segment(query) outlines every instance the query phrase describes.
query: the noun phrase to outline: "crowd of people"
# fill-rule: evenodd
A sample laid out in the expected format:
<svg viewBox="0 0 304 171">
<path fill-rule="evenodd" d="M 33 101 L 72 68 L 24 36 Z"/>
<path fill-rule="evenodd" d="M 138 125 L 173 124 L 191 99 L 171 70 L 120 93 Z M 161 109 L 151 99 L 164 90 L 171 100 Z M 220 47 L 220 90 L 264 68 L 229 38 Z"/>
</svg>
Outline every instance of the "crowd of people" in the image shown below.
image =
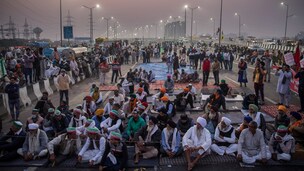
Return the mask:
<svg viewBox="0 0 304 171">
<path fill-rule="evenodd" d="M 162 88 L 152 96 L 152 102 L 148 102 L 148 96 L 152 95 L 149 91 L 149 84 L 155 80 L 155 76 L 152 71 L 145 71 L 144 69 L 130 70 L 122 83 L 118 83 L 113 95 L 105 103 L 97 85 L 92 85 L 89 93 L 83 99 L 83 103 L 70 110 L 68 93 L 70 80 L 65 68 L 61 68 L 58 79 L 60 98 L 60 105 L 56 107 L 49 98 L 47 92 L 43 92 L 43 96 L 32 110 L 31 116 L 24 122 L 18 121 L 19 109 L 18 102 L 13 102 L 20 97 L 15 93 L 19 86 L 16 77 L 11 77 L 10 82 L 5 89 L 9 96 L 11 111 L 16 107 L 16 112 L 12 113 L 12 125 L 9 132 L 4 136 L 0 138 L 0 162 L 15 160 L 20 155 L 25 161 L 37 160 L 46 156 L 55 166 L 58 156 L 70 157 L 77 156 L 77 163 L 86 163 L 90 166 L 98 165 L 100 170 L 126 170 L 128 159 L 128 146 L 135 147 L 134 163 L 138 164 L 142 160 L 160 156 L 177 157 L 184 153 L 187 161 L 187 170 L 192 170 L 198 161 L 212 152 L 221 155 L 228 155 L 235 156 L 237 160 L 249 164 L 253 164 L 258 161 L 265 163 L 270 159 L 290 161 L 295 151 L 295 143 L 303 143 L 304 131 L 304 124 L 301 114 L 294 111 L 287 115 L 287 109 L 289 105 L 284 88 L 288 83 L 289 77 L 286 64 L 277 74 L 281 77 L 278 89 L 282 101 L 278 105 L 278 113 L 273 124 L 266 123 L 263 115 L 260 111 L 259 92 L 263 94 L 261 90 L 246 96 L 243 102 L 243 109 L 248 110 L 248 114 L 244 117 L 243 122 L 239 127 L 235 128 L 229 118 L 220 116 L 219 109 L 227 111 L 225 97 L 231 93 L 231 89 L 224 79 L 219 82 L 219 76 L 215 77 L 215 85 L 219 86 L 203 105 L 204 112 L 195 121 L 186 114 L 182 113 L 178 119 L 176 115 L 177 111 L 184 111 L 189 104 L 192 109 L 198 91 L 191 83 L 171 101 L 171 96 L 174 91 L 174 84 L 175 80 L 170 73 L 175 70 L 173 61 L 176 57 L 179 63 L 188 54 L 184 46 L 181 51 L 179 59 L 176 54 L 177 50 L 175 46 L 164 53 L 168 67 L 168 76 Z M 199 54 L 204 54 L 200 65 L 203 72 L 203 86 L 208 85 L 209 70 L 214 69 L 213 73 L 218 74 L 221 69 L 232 70 L 234 58 L 233 50 L 224 47 L 223 53 L 203 49 Z M 126 59 L 128 64 L 130 55 L 136 62 L 137 58 L 136 52 L 143 57 L 147 53 L 151 54 L 142 59 L 148 63 L 151 56 L 160 57 L 157 45 L 141 49 L 137 48 L 123 48 L 118 46 L 112 50 Z M 113 84 L 117 82 L 117 78 L 120 72 L 121 59 L 118 54 L 112 63 L 108 64 L 104 58 L 100 59 L 98 66 L 101 86 L 107 84 L 106 74 L 112 69 L 112 76 L 111 80 Z M 257 60 L 253 81 L 258 84 L 264 81 L 263 61 Z M 246 83 L 246 61 L 240 57 L 239 74 L 240 83 Z M 300 87 L 304 87 L 304 73 L 301 69 L 297 75 L 300 79 Z M 198 69 L 196 58 L 190 59 L 192 67 Z M 190 47 L 189 54 L 196 53 L 194 47 Z M 220 64 L 224 63 L 224 67 Z"/>
</svg>

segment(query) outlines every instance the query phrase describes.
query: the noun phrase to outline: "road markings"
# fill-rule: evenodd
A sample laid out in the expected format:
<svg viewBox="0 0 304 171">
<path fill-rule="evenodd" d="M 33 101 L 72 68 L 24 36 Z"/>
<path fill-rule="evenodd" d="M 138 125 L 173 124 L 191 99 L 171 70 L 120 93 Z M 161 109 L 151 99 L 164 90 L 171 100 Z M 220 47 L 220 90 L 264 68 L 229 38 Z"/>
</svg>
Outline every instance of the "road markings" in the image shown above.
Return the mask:
<svg viewBox="0 0 304 171">
<path fill-rule="evenodd" d="M 275 104 L 277 103 L 273 100 L 267 97 L 264 97 L 266 100 L 273 104 Z M 225 78 L 231 81 L 236 84 L 240 84 L 238 82 L 226 76 L 225 77 Z"/>
<path fill-rule="evenodd" d="M 247 68 L 249 68 L 253 70 L 255 69 L 255 68 L 247 65 Z M 237 65 L 239 64 L 236 62 L 232 62 Z M 275 75 L 275 73 L 271 72 L 272 75 Z"/>
</svg>

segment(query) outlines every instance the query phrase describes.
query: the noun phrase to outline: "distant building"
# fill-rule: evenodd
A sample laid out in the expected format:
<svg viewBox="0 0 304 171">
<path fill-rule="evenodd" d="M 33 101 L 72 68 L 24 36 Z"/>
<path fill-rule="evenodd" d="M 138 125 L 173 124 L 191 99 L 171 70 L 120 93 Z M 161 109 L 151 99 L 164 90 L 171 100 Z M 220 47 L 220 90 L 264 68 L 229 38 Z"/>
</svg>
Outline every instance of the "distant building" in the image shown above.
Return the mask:
<svg viewBox="0 0 304 171">
<path fill-rule="evenodd" d="M 90 37 L 75 37 L 74 39 L 75 43 L 90 43 L 90 39 L 91 41 Z"/>
<path fill-rule="evenodd" d="M 165 38 L 175 39 L 173 38 L 177 39 L 176 40 L 180 38 L 180 37 L 184 37 L 185 33 L 185 22 L 183 21 L 174 21 L 176 22 L 172 22 L 165 25 L 165 32 L 164 34 Z"/>
</svg>

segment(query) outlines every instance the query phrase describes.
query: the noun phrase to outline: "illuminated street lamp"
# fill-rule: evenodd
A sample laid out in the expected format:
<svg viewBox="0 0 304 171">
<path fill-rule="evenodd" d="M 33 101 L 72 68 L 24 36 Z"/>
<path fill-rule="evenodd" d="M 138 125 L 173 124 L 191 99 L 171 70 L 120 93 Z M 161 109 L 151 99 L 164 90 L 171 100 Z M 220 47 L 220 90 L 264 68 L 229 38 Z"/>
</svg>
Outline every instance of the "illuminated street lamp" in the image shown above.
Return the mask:
<svg viewBox="0 0 304 171">
<path fill-rule="evenodd" d="M 241 37 L 241 18 L 240 14 L 236 13 L 235 12 L 235 16 L 238 16 L 239 18 L 239 33 L 238 36 L 240 40 Z"/>
<path fill-rule="evenodd" d="M 107 17 L 102 17 L 102 20 L 106 20 L 107 34 L 107 40 L 109 37 L 109 20 L 113 20 L 114 18 L 115 17 L 105 18 Z"/>
<path fill-rule="evenodd" d="M 90 7 L 83 5 L 81 6 L 90 10 L 90 19 L 89 17 L 90 21 L 90 42 L 92 45 L 93 41 L 93 9 L 96 8 L 100 8 L 100 5 L 98 4 L 92 7 Z"/>
</svg>

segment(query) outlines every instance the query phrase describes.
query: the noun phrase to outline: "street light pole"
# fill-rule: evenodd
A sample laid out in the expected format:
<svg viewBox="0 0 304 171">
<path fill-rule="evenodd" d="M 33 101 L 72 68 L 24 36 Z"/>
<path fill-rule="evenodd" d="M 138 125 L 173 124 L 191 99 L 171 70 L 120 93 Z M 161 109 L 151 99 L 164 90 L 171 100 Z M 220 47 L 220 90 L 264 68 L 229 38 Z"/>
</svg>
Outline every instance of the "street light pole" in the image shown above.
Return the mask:
<svg viewBox="0 0 304 171">
<path fill-rule="evenodd" d="M 107 34 L 107 39 L 109 39 L 109 20 L 114 19 L 114 17 L 106 18 L 107 17 L 102 17 L 102 20 L 106 20 Z"/>
<path fill-rule="evenodd" d="M 223 4 L 223 0 L 221 0 L 220 14 L 220 28 L 219 32 L 220 30 L 219 35 L 219 46 L 221 46 L 222 31 L 222 14 Z"/>
<path fill-rule="evenodd" d="M 295 14 L 289 15 L 289 5 L 283 2 L 281 2 L 281 6 L 282 5 L 286 6 L 287 10 L 286 8 L 286 16 L 285 27 L 284 38 L 286 41 L 287 37 L 287 32 L 288 18 L 293 16 Z"/>
<path fill-rule="evenodd" d="M 234 15 L 239 17 L 239 31 L 238 36 L 240 40 L 241 37 L 241 17 L 239 13 L 234 13 L 236 14 Z"/>
<path fill-rule="evenodd" d="M 198 6 L 196 7 L 188 7 L 191 11 L 191 31 L 190 29 L 191 36 L 190 34 L 191 38 L 190 37 L 191 40 L 190 41 L 192 45 L 193 39 L 193 13 L 195 9 L 199 9 L 201 7 Z"/>
<path fill-rule="evenodd" d="M 93 9 L 97 7 L 98 9 L 99 7 L 98 3 L 96 6 L 92 7 L 90 7 L 83 5 L 82 6 L 90 10 L 90 18 L 89 16 L 90 22 L 90 42 L 92 45 L 93 41 Z"/>
<path fill-rule="evenodd" d="M 213 36 L 215 39 L 215 19 L 214 18 L 210 18 L 210 19 L 213 23 Z"/>
<path fill-rule="evenodd" d="M 185 24 L 184 29 L 184 37 L 186 38 L 187 31 L 186 33 L 187 25 L 187 11 L 188 5 L 185 5 L 184 9 L 185 7 L 185 13 L 184 20 Z"/>
<path fill-rule="evenodd" d="M 62 43 L 62 0 L 60 0 L 60 42 L 61 48 L 63 44 Z"/>
</svg>

